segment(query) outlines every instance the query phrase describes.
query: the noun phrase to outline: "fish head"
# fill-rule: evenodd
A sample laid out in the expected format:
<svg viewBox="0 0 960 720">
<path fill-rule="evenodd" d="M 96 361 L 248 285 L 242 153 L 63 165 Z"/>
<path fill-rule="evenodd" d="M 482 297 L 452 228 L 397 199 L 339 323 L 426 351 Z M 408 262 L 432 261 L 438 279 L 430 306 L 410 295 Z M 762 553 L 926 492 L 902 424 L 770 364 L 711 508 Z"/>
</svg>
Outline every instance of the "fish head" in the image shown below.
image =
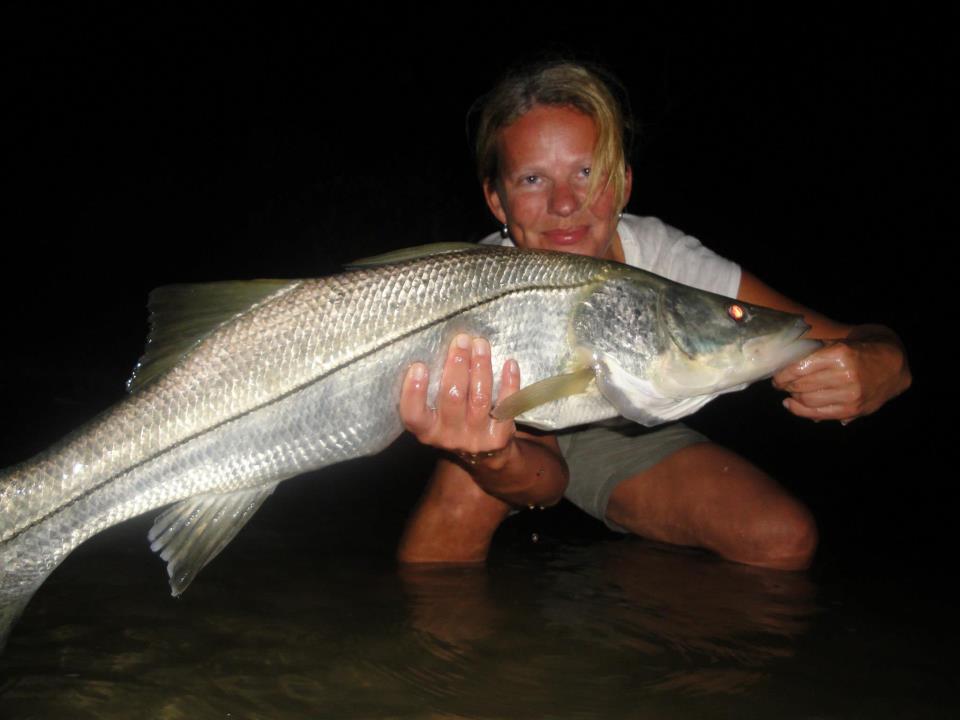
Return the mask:
<svg viewBox="0 0 960 720">
<path fill-rule="evenodd" d="M 722 393 L 739 390 L 819 348 L 821 343 L 801 338 L 810 327 L 799 316 L 749 304 L 673 282 L 638 270 L 596 285 L 574 314 L 573 333 L 581 353 L 593 365 L 599 390 L 621 415 L 646 425 L 654 425 L 688 415 Z"/>
<path fill-rule="evenodd" d="M 822 345 L 818 342 L 801 337 L 810 329 L 801 316 L 743 302 L 678 284 L 671 284 L 662 290 L 658 298 L 658 322 L 664 337 L 665 351 L 659 357 L 657 367 L 651 368 L 653 381 L 667 394 L 677 397 L 690 396 L 729 391 L 770 376 L 786 365 L 805 356 Z"/>
</svg>

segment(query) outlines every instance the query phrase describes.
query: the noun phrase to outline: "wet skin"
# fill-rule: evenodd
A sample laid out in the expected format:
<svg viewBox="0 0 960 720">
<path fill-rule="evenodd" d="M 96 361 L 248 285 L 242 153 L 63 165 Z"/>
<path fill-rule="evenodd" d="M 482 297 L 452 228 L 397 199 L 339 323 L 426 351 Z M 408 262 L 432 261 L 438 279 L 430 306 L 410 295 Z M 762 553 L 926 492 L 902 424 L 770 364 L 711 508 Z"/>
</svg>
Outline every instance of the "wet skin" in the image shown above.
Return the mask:
<svg viewBox="0 0 960 720">
<path fill-rule="evenodd" d="M 418 362 L 406 372 L 399 409 L 406 428 L 422 442 L 444 451 L 401 540 L 397 555 L 401 562 L 483 562 L 493 534 L 512 506 L 551 505 L 560 500 L 567 484 L 567 469 L 554 437 L 519 431 L 512 421 L 498 422 L 489 417 L 493 372 L 486 340 L 461 336 L 453 340 L 444 366 L 436 409 L 427 406 L 427 368 Z M 817 527 L 808 509 L 759 468 L 715 443 L 701 443 L 678 450 L 653 467 L 624 481 L 612 492 L 606 518 L 638 535 L 665 542 L 708 549 L 732 561 L 792 571 L 808 567 L 817 544 Z M 620 208 L 609 188 L 586 205 L 587 181 L 596 134 L 593 120 L 565 107 L 537 106 L 501 132 L 499 146 L 501 175 L 495 183 L 484 183 L 484 194 L 493 215 L 506 226 L 518 247 L 550 249 L 624 260 L 616 227 Z M 903 347 L 893 331 L 877 325 L 851 326 L 837 323 L 781 295 L 744 270 L 737 297 L 743 301 L 801 314 L 812 328 L 808 336 L 827 341 L 825 347 L 774 375 L 774 385 L 790 394 L 783 405 L 799 417 L 847 422 L 871 413 L 909 387 L 911 379 Z M 520 388 L 520 369 L 510 360 L 502 370 L 501 400 Z M 628 172 L 625 203 L 633 180 Z"/>
</svg>

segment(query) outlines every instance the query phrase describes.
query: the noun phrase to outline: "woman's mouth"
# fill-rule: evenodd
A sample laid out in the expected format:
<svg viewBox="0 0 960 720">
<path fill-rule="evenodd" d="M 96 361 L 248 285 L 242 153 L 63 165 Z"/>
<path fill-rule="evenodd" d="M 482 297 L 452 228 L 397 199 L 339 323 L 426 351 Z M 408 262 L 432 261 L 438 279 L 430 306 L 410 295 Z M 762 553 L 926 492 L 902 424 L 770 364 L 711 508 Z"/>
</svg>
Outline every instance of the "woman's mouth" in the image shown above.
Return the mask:
<svg viewBox="0 0 960 720">
<path fill-rule="evenodd" d="M 572 245 L 580 242 L 587 236 L 590 226 L 584 225 L 579 227 L 557 229 L 546 231 L 541 234 L 553 245 Z"/>
</svg>

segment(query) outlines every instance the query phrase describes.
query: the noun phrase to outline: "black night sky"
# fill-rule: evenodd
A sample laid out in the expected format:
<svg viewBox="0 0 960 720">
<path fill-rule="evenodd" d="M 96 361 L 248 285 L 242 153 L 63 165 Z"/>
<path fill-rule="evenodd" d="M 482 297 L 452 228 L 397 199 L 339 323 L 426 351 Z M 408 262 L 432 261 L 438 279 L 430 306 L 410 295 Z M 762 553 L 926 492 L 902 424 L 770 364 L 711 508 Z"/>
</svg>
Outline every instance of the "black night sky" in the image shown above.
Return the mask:
<svg viewBox="0 0 960 720">
<path fill-rule="evenodd" d="M 844 428 L 792 419 L 766 385 L 714 403 L 693 423 L 767 467 L 809 502 L 824 525 L 824 543 L 876 558 L 938 559 L 952 536 L 945 495 L 957 471 L 950 411 L 957 399 L 955 371 L 945 372 L 956 328 L 954 277 L 956 225 L 946 211 L 955 191 L 954 86 L 957 68 L 948 33 L 957 18 L 894 10 L 821 14 L 805 3 L 788 10 L 714 9 L 706 13 L 668 3 L 632 6 L 633 11 L 534 3 L 518 17 L 483 4 L 459 5 L 446 17 L 430 16 L 421 4 L 384 15 L 369 8 L 339 21 L 322 9 L 260 11 L 172 9 L 165 4 L 53 8 L 15 2 L 3 13 L 3 267 L 0 467 L 23 459 L 123 395 L 122 384 L 143 346 L 148 290 L 167 283 L 262 277 L 304 277 L 336 272 L 345 261 L 393 248 L 430 242 L 475 240 L 495 229 L 475 181 L 464 131 L 466 109 L 510 64 L 549 51 L 602 62 L 628 87 L 641 130 L 632 160 L 636 178 L 630 212 L 659 216 L 748 268 L 775 288 L 842 321 L 883 323 L 899 331 L 909 350 L 915 377 L 914 388 L 876 415 Z"/>
</svg>

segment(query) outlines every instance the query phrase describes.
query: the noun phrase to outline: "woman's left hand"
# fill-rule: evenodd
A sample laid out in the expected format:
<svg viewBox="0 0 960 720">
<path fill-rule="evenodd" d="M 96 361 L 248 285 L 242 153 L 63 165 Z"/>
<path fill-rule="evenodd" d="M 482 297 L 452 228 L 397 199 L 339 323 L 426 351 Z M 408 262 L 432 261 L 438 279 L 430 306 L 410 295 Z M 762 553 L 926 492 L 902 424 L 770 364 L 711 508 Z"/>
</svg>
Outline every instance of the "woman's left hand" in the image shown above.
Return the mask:
<svg viewBox="0 0 960 720">
<path fill-rule="evenodd" d="M 859 417 L 873 413 L 889 400 L 903 392 L 910 386 L 911 378 L 904 351 L 896 335 L 886 328 L 879 326 L 860 326 L 853 329 L 846 339 L 826 341 L 825 347 L 784 368 L 773 377 L 774 386 L 791 394 L 784 402 L 784 406 L 796 415 L 817 420 L 836 419 L 846 424 Z"/>
</svg>

